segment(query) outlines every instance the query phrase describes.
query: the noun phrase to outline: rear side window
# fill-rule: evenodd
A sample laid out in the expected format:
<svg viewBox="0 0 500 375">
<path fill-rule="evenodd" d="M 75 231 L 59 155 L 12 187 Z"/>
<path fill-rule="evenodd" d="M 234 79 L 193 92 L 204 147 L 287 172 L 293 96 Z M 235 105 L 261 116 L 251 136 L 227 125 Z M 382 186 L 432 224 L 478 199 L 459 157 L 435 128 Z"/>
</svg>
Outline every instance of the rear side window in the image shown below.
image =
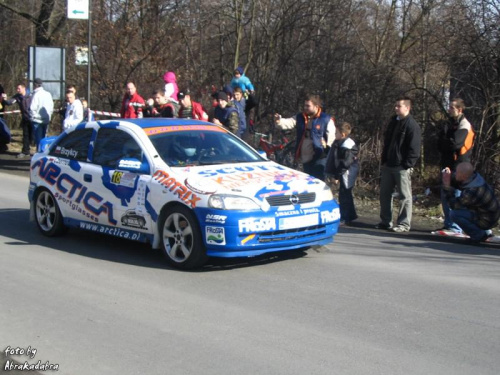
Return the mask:
<svg viewBox="0 0 500 375">
<path fill-rule="evenodd" d="M 87 161 L 88 151 L 89 144 L 92 136 L 93 129 L 79 129 L 81 130 L 76 130 L 70 133 L 64 138 L 51 150 L 50 155 L 63 158 L 80 161 Z"/>
<path fill-rule="evenodd" d="M 120 159 L 125 158 L 133 158 L 142 161 L 143 157 L 142 149 L 137 143 L 131 135 L 118 129 L 108 128 L 102 128 L 104 129 L 99 129 L 94 149 L 93 162 L 96 164 L 112 168 L 116 168 Z"/>
</svg>

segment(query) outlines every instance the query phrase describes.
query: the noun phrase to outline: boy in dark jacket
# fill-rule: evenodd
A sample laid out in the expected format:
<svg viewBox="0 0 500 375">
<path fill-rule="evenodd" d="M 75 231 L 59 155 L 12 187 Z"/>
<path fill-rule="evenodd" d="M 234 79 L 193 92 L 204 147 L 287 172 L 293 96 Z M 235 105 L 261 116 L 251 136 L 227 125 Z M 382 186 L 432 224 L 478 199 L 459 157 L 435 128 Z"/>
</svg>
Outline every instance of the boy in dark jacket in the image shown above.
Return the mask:
<svg viewBox="0 0 500 375">
<path fill-rule="evenodd" d="M 336 185 L 340 182 L 339 191 L 339 199 L 341 218 L 341 223 L 348 224 L 358 218 L 354 204 L 352 192 L 359 169 L 357 156 L 359 151 L 357 146 L 353 140 L 349 137 L 352 128 L 349 123 L 345 122 L 336 128 L 335 139 L 330 149 L 327 160 L 325 170 L 326 177 L 333 178 Z"/>
</svg>

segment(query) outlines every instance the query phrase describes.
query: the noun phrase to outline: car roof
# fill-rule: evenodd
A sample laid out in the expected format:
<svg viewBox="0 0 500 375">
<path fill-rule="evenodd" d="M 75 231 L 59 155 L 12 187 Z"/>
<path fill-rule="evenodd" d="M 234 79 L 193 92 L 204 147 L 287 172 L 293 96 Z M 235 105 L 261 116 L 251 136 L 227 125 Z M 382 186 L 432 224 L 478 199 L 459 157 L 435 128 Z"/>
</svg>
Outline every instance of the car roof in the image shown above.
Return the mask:
<svg viewBox="0 0 500 375">
<path fill-rule="evenodd" d="M 110 124 L 116 124 L 117 121 L 122 122 L 131 123 L 143 128 L 161 127 L 170 126 L 195 125 L 211 125 L 215 127 L 219 127 L 214 124 L 209 122 L 192 119 L 168 118 L 151 118 L 131 119 L 127 119 L 119 118 L 119 119 L 99 121 L 98 122 L 103 125 Z"/>
</svg>

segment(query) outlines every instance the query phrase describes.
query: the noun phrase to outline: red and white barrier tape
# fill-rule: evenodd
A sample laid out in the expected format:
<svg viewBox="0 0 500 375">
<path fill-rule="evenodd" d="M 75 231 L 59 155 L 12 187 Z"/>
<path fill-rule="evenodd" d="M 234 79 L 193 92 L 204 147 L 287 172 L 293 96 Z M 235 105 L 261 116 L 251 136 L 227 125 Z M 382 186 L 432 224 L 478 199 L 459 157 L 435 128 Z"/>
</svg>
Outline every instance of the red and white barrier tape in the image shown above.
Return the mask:
<svg viewBox="0 0 500 375">
<path fill-rule="evenodd" d="M 108 112 L 104 111 L 90 110 L 90 112 L 96 115 L 100 115 L 112 117 L 121 117 L 120 113 L 116 113 Z"/>
<path fill-rule="evenodd" d="M 90 112 L 96 115 L 99 115 L 113 117 L 121 117 L 120 113 L 116 113 L 108 112 L 104 111 L 90 110 Z M 12 110 L 14 111 L 10 111 L 0 112 L 2 114 L 12 114 L 21 113 L 21 111 L 19 110 Z"/>
</svg>

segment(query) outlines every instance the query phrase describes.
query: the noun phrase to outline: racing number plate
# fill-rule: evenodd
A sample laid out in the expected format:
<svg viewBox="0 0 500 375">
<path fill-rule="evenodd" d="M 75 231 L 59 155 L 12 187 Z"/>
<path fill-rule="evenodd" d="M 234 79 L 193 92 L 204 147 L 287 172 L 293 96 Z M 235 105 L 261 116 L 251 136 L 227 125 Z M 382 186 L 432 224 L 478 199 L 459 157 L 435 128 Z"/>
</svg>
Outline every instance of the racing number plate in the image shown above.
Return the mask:
<svg viewBox="0 0 500 375">
<path fill-rule="evenodd" d="M 293 229 L 301 227 L 306 227 L 311 226 L 318 225 L 319 220 L 318 219 L 318 214 L 314 213 L 316 214 L 312 214 L 301 216 L 291 217 L 279 218 L 279 230 Z"/>
</svg>

